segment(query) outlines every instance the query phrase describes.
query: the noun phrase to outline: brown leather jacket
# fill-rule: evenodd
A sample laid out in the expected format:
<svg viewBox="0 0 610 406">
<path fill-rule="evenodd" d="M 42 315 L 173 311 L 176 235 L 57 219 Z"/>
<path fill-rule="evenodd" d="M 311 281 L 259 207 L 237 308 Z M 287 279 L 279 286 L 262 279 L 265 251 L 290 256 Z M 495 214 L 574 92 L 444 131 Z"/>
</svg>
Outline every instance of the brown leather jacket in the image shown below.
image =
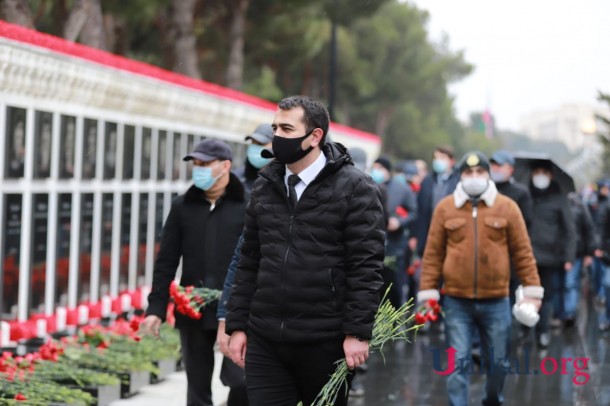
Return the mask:
<svg viewBox="0 0 610 406">
<path fill-rule="evenodd" d="M 450 296 L 473 299 L 500 298 L 509 296 L 510 264 L 511 260 L 524 287 L 541 285 L 527 230 L 523 217 L 517 204 L 509 198 L 498 193 L 494 184 L 490 185 L 475 208 L 459 184 L 454 194 L 443 199 L 438 205 L 434 212 L 423 259 L 423 271 L 421 277 L 420 290 L 426 297 L 425 291 L 431 292 L 439 287 L 441 277 L 444 284 L 444 293 Z"/>
</svg>

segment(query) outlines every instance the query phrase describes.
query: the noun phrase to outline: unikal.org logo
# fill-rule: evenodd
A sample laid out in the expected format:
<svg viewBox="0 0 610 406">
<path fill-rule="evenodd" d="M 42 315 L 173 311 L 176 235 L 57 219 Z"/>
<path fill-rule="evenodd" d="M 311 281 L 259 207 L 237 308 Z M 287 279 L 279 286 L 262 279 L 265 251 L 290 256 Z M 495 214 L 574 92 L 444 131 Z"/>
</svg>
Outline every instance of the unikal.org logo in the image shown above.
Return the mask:
<svg viewBox="0 0 610 406">
<path fill-rule="evenodd" d="M 572 382 L 576 385 L 584 385 L 589 381 L 590 377 L 588 371 L 588 366 L 589 358 L 577 357 L 576 358 L 566 357 L 557 358 L 551 357 L 547 357 L 542 359 L 537 369 L 530 369 L 531 362 L 529 349 L 525 348 L 521 360 L 517 357 L 510 359 L 499 359 L 494 356 L 494 348 L 490 347 L 485 355 L 487 360 L 494 360 L 494 362 L 487 362 L 479 368 L 476 368 L 470 357 L 464 358 L 460 358 L 456 356 L 457 351 L 454 347 L 450 347 L 442 351 L 438 348 L 434 348 L 430 349 L 433 356 L 432 362 L 434 371 L 437 375 L 443 376 L 447 376 L 453 373 L 468 375 L 478 374 L 483 375 L 503 374 L 504 375 L 552 375 L 558 372 L 562 375 L 568 375 L 573 372 Z M 445 352 L 447 357 L 447 364 L 446 368 L 442 368 L 442 353 Z"/>
</svg>

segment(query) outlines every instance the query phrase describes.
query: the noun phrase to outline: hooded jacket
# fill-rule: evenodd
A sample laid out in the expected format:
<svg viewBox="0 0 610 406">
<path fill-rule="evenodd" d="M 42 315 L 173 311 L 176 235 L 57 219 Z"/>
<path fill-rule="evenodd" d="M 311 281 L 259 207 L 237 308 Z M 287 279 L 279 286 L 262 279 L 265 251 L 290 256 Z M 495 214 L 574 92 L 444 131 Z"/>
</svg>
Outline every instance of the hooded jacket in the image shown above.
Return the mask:
<svg viewBox="0 0 610 406">
<path fill-rule="evenodd" d="M 543 190 L 536 188 L 530 181 L 530 190 L 533 200 L 534 208 L 530 233 L 535 257 L 539 266 L 561 268 L 567 262 L 573 262 L 576 256 L 577 242 L 575 223 L 568 199 L 562 194 L 559 186 L 555 181 L 551 181 L 549 187 Z"/>
<path fill-rule="evenodd" d="M 232 172 L 224 196 L 217 200 L 213 210 L 203 191 L 193 186 L 183 195 L 178 196 L 173 200 L 170 212 L 163 228 L 160 249 L 155 262 L 152 289 L 148 299 L 147 315 L 155 315 L 165 320 L 169 296 L 169 284 L 174 280 L 179 263 L 182 258 L 182 276 L 180 282 L 182 286 L 194 285 L 214 289 L 222 289 L 225 276 L 236 244 L 243 228 L 245 204 L 243 185 Z M 217 329 L 216 306 L 211 304 L 203 310 L 203 317 L 199 320 L 195 320 L 176 312 L 176 328 L 190 327 L 204 329 Z"/>
<path fill-rule="evenodd" d="M 290 206 L 284 181 L 285 166 L 274 160 L 259 172 L 260 176 L 254 185 L 246 214 L 244 237 L 237 273 L 229 301 L 225 328 L 228 334 L 234 331 L 251 331 L 272 341 L 297 343 L 330 340 L 346 335 L 370 338 L 380 298 L 379 291 L 382 285 L 381 271 L 384 257 L 384 216 L 379 190 L 369 177 L 354 167 L 350 157 L 342 145 L 327 142 L 322 150 L 327 160 L 325 167 L 303 192 L 293 212 Z"/>
<path fill-rule="evenodd" d="M 418 296 L 419 301 L 439 298 L 438 285 L 443 280 L 445 293 L 450 296 L 471 299 L 508 298 L 511 260 L 518 276 L 526 290 L 525 296 L 542 298 L 542 290 L 525 222 L 518 206 L 512 199 L 498 193 L 494 183 L 490 181 L 488 188 L 474 206 L 472 201 L 459 183 L 452 195 L 444 198 L 434 211 L 422 264 L 423 268 Z"/>
</svg>

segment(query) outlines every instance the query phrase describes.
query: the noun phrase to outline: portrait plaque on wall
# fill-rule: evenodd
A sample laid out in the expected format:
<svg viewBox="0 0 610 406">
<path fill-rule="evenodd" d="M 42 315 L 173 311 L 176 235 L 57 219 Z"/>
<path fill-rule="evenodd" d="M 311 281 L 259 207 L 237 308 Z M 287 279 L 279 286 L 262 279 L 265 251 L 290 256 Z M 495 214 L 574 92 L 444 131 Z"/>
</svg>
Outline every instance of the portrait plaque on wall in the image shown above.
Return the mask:
<svg viewBox="0 0 610 406">
<path fill-rule="evenodd" d="M 99 291 L 100 297 L 110 293 L 111 256 L 112 246 L 113 211 L 113 195 L 110 193 L 106 193 L 102 195 L 102 224 L 100 270 L 100 276 L 99 281 L 100 287 Z"/>
<path fill-rule="evenodd" d="M 166 176 L 166 162 L 167 140 L 167 131 L 159 131 L 159 138 L 158 147 L 159 145 L 158 154 L 157 180 L 164 180 Z"/>
<path fill-rule="evenodd" d="M 2 264 L 2 297 L 0 301 L 0 314 L 3 320 L 11 320 L 16 318 L 19 286 L 19 264 L 21 252 L 20 241 L 21 240 L 22 196 L 18 194 L 9 194 L 5 196 L 4 213 L 4 231 L 4 242 Z"/>
<path fill-rule="evenodd" d="M 6 127 L 5 138 L 6 142 L 5 153 L 5 176 L 8 178 L 22 178 L 24 175 L 26 136 L 26 110 L 12 107 L 7 107 L 6 116 Z"/>
<path fill-rule="evenodd" d="M 85 119 L 84 124 L 84 136 L 82 160 L 82 179 L 91 179 L 95 178 L 96 166 L 98 127 L 98 121 L 90 119 Z"/>
<path fill-rule="evenodd" d="M 34 312 L 38 313 L 44 310 L 46 274 L 47 239 L 48 227 L 48 203 L 49 199 L 47 194 L 35 194 L 33 200 L 33 218 L 32 225 L 33 229 L 32 240 L 32 256 L 30 276 L 31 280 L 30 297 L 30 309 Z"/>
<path fill-rule="evenodd" d="M 133 179 L 134 173 L 134 164 L 135 142 L 135 127 L 127 124 L 124 128 L 124 136 L 123 163 L 123 179 Z"/>
<path fill-rule="evenodd" d="M 116 160 L 117 152 L 117 124 L 113 123 L 106 123 L 105 128 L 104 157 L 104 179 L 111 179 L 115 177 Z"/>
<path fill-rule="evenodd" d="M 60 178 L 65 179 L 74 177 L 75 155 L 76 133 L 76 118 L 74 117 L 61 115 L 60 134 L 60 170 L 59 172 Z"/>
<path fill-rule="evenodd" d="M 142 144 L 141 167 L 141 179 L 146 180 L 150 179 L 151 160 L 152 146 L 152 132 L 150 128 L 142 128 Z"/>
<path fill-rule="evenodd" d="M 37 111 L 35 115 L 35 122 L 34 165 L 34 179 L 48 178 L 50 176 L 51 168 L 52 135 L 52 113 Z"/>
<path fill-rule="evenodd" d="M 93 229 L 94 207 L 94 195 L 91 193 L 81 195 L 81 213 L 80 236 L 79 259 L 79 279 L 77 296 L 81 302 L 89 299 L 91 275 L 91 263 L 92 247 Z"/>
<path fill-rule="evenodd" d="M 56 242 L 57 256 L 55 291 L 55 304 L 62 306 L 67 306 L 67 299 L 69 280 L 70 246 L 71 230 L 72 194 L 65 193 L 58 196 L 58 209 L 57 238 Z"/>
</svg>

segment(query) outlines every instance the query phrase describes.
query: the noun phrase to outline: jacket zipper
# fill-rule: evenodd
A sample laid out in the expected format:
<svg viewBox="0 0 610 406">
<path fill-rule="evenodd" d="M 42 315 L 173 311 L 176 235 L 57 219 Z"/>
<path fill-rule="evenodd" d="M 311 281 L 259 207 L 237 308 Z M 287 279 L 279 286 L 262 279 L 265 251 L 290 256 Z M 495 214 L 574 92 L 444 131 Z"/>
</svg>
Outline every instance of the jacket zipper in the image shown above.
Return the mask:
<svg viewBox="0 0 610 406">
<path fill-rule="evenodd" d="M 478 226 L 477 222 L 478 212 L 478 208 L 477 206 L 478 202 L 473 203 L 472 215 L 474 223 L 474 298 L 477 298 L 477 290 L 478 268 Z"/>
<path fill-rule="evenodd" d="M 286 251 L 284 257 L 284 263 L 282 267 L 280 289 L 282 299 L 285 297 L 285 278 L 287 259 L 290 251 L 290 247 L 292 236 L 292 228 L 294 221 L 294 215 L 296 211 L 296 207 L 292 208 L 288 197 L 283 189 L 269 177 L 268 177 L 263 174 L 262 177 L 268 180 L 283 198 L 290 210 L 289 225 L 289 232 Z M 285 320 L 284 307 L 282 306 L 280 316 L 281 314 L 280 335 L 280 340 L 283 340 L 284 332 Z M 326 167 L 325 166 L 311 184 L 315 183 L 321 179 L 320 175 L 325 171 Z"/>
</svg>

